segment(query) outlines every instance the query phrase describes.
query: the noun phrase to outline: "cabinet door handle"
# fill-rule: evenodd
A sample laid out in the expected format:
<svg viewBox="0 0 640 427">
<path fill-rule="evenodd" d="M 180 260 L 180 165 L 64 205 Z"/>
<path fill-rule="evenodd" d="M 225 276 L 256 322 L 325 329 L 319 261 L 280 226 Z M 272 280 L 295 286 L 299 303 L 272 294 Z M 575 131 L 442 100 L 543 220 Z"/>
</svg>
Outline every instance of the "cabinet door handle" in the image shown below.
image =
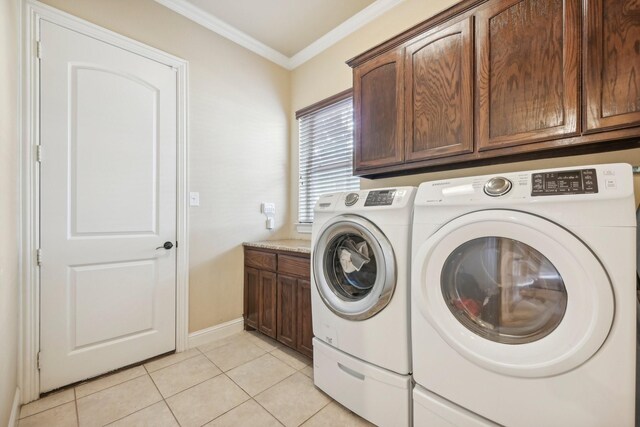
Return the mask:
<svg viewBox="0 0 640 427">
<path fill-rule="evenodd" d="M 352 369 L 345 366 L 340 363 L 338 363 L 338 367 L 346 373 L 360 380 L 364 381 L 365 377 L 366 376 Z"/>
</svg>

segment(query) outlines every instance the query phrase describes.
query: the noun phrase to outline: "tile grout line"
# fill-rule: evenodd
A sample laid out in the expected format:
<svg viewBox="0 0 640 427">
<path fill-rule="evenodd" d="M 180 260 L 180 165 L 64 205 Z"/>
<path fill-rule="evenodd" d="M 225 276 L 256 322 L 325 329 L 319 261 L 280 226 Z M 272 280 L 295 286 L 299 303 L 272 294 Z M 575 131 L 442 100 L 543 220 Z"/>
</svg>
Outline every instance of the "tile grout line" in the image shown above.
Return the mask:
<svg viewBox="0 0 640 427">
<path fill-rule="evenodd" d="M 176 422 L 178 426 L 182 426 L 181 425 L 175 414 L 166 399 L 160 391 L 152 376 L 148 374 L 154 386 L 160 395 L 164 403 L 169 410 L 172 416 Z"/>
<path fill-rule="evenodd" d="M 285 426 L 285 424 L 274 414 L 269 411 L 269 410 L 253 397 L 250 399 L 253 400 L 255 402 L 269 414 L 280 424 L 283 426 Z"/>
<path fill-rule="evenodd" d="M 74 402 L 76 417 L 76 419 L 78 427 L 80 426 L 79 413 L 77 398 L 77 395 L 75 387 L 74 387 L 73 391 L 74 395 Z"/>
<path fill-rule="evenodd" d="M 323 406 L 317 411 L 310 416 L 299 424 L 297 425 L 300 426 L 301 426 L 315 416 L 324 409 L 334 402 L 333 397 L 332 399 L 329 395 L 329 402 Z"/>
<path fill-rule="evenodd" d="M 223 372 L 223 376 L 224 375 L 234 384 L 249 396 L 250 397 L 246 400 L 231 408 L 217 416 L 207 421 L 203 424 L 200 426 L 202 427 L 211 422 L 221 417 L 242 405 L 252 399 L 251 395 L 239 385 L 237 384 L 229 377 Z"/>
</svg>

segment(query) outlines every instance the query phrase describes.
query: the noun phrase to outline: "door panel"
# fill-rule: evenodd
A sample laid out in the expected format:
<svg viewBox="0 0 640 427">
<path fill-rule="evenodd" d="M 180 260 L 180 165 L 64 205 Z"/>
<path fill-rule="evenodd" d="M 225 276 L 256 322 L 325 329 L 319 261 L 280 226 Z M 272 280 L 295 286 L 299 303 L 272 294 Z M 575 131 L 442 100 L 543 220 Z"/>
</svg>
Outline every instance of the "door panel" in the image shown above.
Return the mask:
<svg viewBox="0 0 640 427">
<path fill-rule="evenodd" d="M 276 277 L 275 273 L 260 271 L 259 274 L 260 281 L 259 310 L 259 330 L 265 334 L 273 338 L 276 338 L 276 294 L 277 290 Z"/>
<path fill-rule="evenodd" d="M 298 279 L 297 294 L 297 350 L 310 357 L 313 357 L 313 339 L 312 316 L 311 289 L 311 285 L 310 280 Z"/>
<path fill-rule="evenodd" d="M 421 160 L 473 152 L 473 20 L 469 18 L 450 26 L 412 44 L 406 48 L 405 111 L 406 128 L 405 133 L 406 157 L 408 161 Z"/>
<path fill-rule="evenodd" d="M 599 131 L 609 129 L 636 126 L 640 124 L 640 2 L 636 0 L 587 0 L 586 5 L 585 69 L 586 131 Z"/>
<path fill-rule="evenodd" d="M 157 233 L 157 222 L 158 164 L 156 157 L 160 140 L 156 136 L 160 100 L 158 89 L 133 76 L 106 69 L 76 65 L 71 65 L 69 91 L 70 121 L 75 124 L 70 133 L 70 166 L 72 189 L 71 194 L 73 235 L 108 233 L 126 234 Z"/>
<path fill-rule="evenodd" d="M 175 250 L 155 249 L 167 241 L 176 242 L 176 74 L 170 67 L 43 20 L 41 26 L 42 57 L 40 74 L 41 142 L 45 157 L 40 166 L 41 186 L 41 392 L 107 372 L 175 349 L 175 312 L 176 266 Z"/>
<path fill-rule="evenodd" d="M 354 159 L 354 167 L 356 171 L 366 168 L 391 165 L 401 163 L 404 159 L 404 141 L 403 132 L 404 126 L 403 97 L 404 89 L 402 56 L 400 52 L 390 51 L 359 67 L 354 70 L 354 116 L 355 120 Z"/>
<path fill-rule="evenodd" d="M 245 322 L 247 326 L 257 329 L 259 328 L 259 311 L 260 289 L 260 273 L 257 269 L 245 266 L 244 309 Z"/>
<path fill-rule="evenodd" d="M 280 274 L 278 278 L 277 313 L 277 340 L 290 347 L 295 349 L 297 336 L 296 334 L 297 312 L 296 298 L 297 290 L 297 279 Z"/>
<path fill-rule="evenodd" d="M 476 131 L 479 151 L 565 137 L 579 133 L 578 77 L 579 73 L 579 2 L 575 0 L 493 0 L 476 13 L 477 39 L 476 74 L 478 79 L 476 96 L 477 120 Z"/>
</svg>

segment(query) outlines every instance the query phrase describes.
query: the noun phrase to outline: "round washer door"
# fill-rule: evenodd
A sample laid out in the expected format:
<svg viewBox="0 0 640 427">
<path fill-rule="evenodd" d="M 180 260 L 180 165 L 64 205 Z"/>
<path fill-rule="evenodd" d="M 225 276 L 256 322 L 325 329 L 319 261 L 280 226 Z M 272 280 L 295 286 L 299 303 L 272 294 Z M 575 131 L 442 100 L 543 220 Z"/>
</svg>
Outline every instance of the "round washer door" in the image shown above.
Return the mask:
<svg viewBox="0 0 640 427">
<path fill-rule="evenodd" d="M 583 242 L 561 226 L 531 214 L 507 210 L 487 210 L 463 215 L 446 224 L 426 240 L 413 257 L 412 286 L 414 305 L 447 343 L 461 355 L 473 363 L 498 373 L 521 377 L 542 377 L 556 375 L 579 366 L 595 354 L 604 342 L 612 325 L 614 313 L 614 296 L 610 280 L 602 264 Z"/>
<path fill-rule="evenodd" d="M 396 284 L 396 266 L 394 253 L 391 244 L 383 233 L 372 223 L 366 219 L 355 215 L 344 215 L 335 218 L 327 223 L 318 234 L 313 250 L 313 274 L 318 292 L 326 306 L 336 315 L 349 320 L 365 320 L 379 313 L 391 300 Z"/>
</svg>

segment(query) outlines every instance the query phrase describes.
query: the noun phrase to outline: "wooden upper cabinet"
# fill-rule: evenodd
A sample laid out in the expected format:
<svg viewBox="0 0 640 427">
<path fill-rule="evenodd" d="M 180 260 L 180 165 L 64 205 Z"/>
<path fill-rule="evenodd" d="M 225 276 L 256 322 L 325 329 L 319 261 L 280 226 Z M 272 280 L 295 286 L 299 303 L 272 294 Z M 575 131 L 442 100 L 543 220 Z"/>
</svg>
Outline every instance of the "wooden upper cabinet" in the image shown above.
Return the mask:
<svg viewBox="0 0 640 427">
<path fill-rule="evenodd" d="M 410 44 L 405 51 L 405 149 L 407 161 L 428 159 L 473 152 L 473 18 L 471 17 Z"/>
<path fill-rule="evenodd" d="M 394 50 L 381 55 L 354 69 L 354 113 L 355 117 L 354 166 L 356 171 L 360 169 L 402 163 L 404 159 L 403 118 L 403 70 L 402 51 Z"/>
<path fill-rule="evenodd" d="M 579 134 L 579 77 L 580 27 L 579 0 L 492 0 L 476 12 L 477 58 L 476 127 L 478 147 L 480 151 L 566 137 Z"/>
<path fill-rule="evenodd" d="M 628 127 L 640 125 L 640 0 L 589 0 L 585 2 L 586 10 L 584 14 L 586 19 L 584 45 L 585 81 L 584 88 L 586 108 L 585 131 L 590 132 L 602 130 Z"/>
</svg>

